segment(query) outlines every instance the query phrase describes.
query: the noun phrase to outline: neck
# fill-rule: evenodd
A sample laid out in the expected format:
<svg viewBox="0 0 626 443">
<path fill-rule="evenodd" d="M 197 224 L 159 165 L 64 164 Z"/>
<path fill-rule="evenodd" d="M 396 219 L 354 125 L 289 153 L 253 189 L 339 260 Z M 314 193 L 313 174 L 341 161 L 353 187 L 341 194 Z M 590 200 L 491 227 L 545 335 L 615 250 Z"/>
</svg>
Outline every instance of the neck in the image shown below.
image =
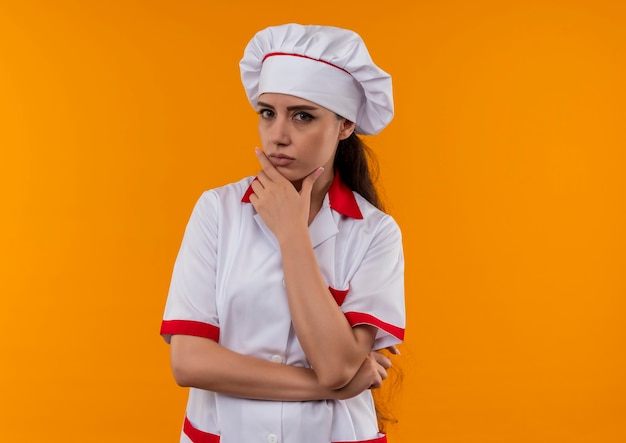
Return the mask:
<svg viewBox="0 0 626 443">
<path fill-rule="evenodd" d="M 326 170 L 315 182 L 311 191 L 309 215 L 309 224 L 311 223 L 321 208 L 325 197 L 331 186 L 334 178 L 334 173 L 332 169 L 328 175 Z M 302 184 L 302 179 L 291 183 L 300 193 Z"/>
</svg>

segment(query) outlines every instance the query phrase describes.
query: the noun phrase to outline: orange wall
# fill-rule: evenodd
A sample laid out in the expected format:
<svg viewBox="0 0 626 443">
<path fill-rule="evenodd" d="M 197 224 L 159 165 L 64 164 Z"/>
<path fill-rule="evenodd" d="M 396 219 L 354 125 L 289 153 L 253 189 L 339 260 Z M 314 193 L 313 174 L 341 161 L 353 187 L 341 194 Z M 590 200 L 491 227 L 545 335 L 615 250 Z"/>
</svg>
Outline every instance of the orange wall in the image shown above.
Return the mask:
<svg viewBox="0 0 626 443">
<path fill-rule="evenodd" d="M 107 1 L 0 1 L 0 281 L 2 346 L 0 372 L 0 441 L 41 442 L 177 442 L 186 393 L 174 384 L 168 368 L 168 348 L 157 335 L 172 266 L 190 209 L 203 190 L 255 173 L 256 118 L 239 84 L 237 64 L 247 40 L 262 27 L 291 21 L 339 25 L 361 32 L 377 62 L 394 75 L 397 117 L 383 134 L 367 139 L 379 156 L 386 200 L 405 235 L 409 329 L 400 362 L 406 378 L 396 408 L 400 422 L 390 432 L 393 443 L 515 442 L 626 442 L 626 330 L 624 324 L 626 289 L 626 86 L 626 11 L 622 1 L 460 1 L 444 0 L 358 3 L 318 0 L 313 2 Z"/>
</svg>

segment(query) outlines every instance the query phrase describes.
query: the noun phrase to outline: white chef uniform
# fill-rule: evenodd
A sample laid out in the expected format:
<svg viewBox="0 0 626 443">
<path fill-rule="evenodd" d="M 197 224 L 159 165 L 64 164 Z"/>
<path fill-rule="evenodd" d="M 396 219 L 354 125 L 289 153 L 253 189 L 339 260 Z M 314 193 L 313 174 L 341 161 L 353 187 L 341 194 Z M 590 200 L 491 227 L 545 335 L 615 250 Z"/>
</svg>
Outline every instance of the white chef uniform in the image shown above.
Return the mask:
<svg viewBox="0 0 626 443">
<path fill-rule="evenodd" d="M 279 246 L 275 237 L 248 201 L 253 177 L 205 192 L 198 201 L 190 218 L 175 265 L 161 331 L 168 343 L 172 334 L 194 335 L 214 340 L 233 351 L 289 365 L 310 367 L 292 327 L 283 276 Z M 380 349 L 403 341 L 405 321 L 402 241 L 400 230 L 393 219 L 347 188 L 337 173 L 321 209 L 308 229 L 321 272 L 332 294 L 351 325 L 368 324 L 378 328 L 374 348 Z M 349 400 L 293 402 L 247 400 L 191 387 L 181 442 L 210 443 L 279 443 L 386 442 L 384 435 L 378 433 L 374 404 L 369 389 Z"/>
</svg>

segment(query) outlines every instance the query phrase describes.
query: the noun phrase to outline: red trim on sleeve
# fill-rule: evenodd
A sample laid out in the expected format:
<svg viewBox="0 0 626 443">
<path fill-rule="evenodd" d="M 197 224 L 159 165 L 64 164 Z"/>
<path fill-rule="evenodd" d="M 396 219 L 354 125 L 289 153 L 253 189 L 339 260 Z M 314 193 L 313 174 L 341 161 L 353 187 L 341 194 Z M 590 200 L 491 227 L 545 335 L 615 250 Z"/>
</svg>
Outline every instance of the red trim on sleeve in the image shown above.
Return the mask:
<svg viewBox="0 0 626 443">
<path fill-rule="evenodd" d="M 162 323 L 160 333 L 162 335 L 174 335 L 178 334 L 195 336 L 210 339 L 218 342 L 220 331 L 218 327 L 206 323 L 188 320 L 164 320 Z"/>
<path fill-rule="evenodd" d="M 357 312 L 346 312 L 345 315 L 349 322 L 351 326 L 362 324 L 367 324 L 375 326 L 387 332 L 400 340 L 404 340 L 404 334 L 405 330 L 396 326 L 390 324 L 382 321 L 375 317 L 369 314 Z"/>
<path fill-rule="evenodd" d="M 189 418 L 185 417 L 183 431 L 194 443 L 220 443 L 220 436 L 202 431 L 194 427 L 188 419 Z"/>
</svg>

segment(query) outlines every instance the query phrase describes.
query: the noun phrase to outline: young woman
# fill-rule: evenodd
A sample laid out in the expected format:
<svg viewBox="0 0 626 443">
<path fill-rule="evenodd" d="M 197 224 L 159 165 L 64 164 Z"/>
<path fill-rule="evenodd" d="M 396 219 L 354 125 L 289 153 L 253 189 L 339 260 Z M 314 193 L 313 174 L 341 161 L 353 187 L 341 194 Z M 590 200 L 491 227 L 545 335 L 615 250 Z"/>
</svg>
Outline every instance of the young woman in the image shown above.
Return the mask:
<svg viewBox="0 0 626 443">
<path fill-rule="evenodd" d="M 404 335 L 404 293 L 401 233 L 393 218 L 381 211 L 369 173 L 365 147 L 355 133 L 374 134 L 383 129 L 394 116 L 390 76 L 374 65 L 359 35 L 340 28 L 289 24 L 260 30 L 248 44 L 240 65 L 244 87 L 259 116 L 258 128 L 263 149 L 254 149 L 261 168 L 258 175 L 204 193 L 193 210 L 175 265 L 161 332 L 171 346 L 171 365 L 177 384 L 191 388 L 180 442 L 242 443 L 263 442 L 277 443 L 386 442 L 385 436 L 379 432 L 371 389 L 380 387 L 392 362 L 377 350 L 387 348 L 393 351 Z"/>
</svg>

